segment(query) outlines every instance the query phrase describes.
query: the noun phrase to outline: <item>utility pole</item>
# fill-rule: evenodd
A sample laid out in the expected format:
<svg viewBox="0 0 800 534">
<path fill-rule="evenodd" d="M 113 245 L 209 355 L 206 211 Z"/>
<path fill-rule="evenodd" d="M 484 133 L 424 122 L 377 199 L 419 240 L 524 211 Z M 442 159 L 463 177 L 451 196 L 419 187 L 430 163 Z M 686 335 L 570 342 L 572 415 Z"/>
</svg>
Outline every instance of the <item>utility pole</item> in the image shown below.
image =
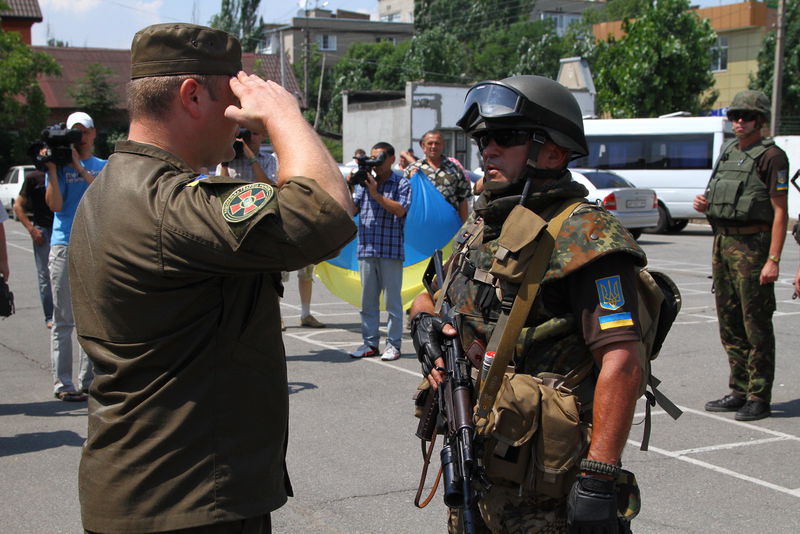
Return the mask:
<svg viewBox="0 0 800 534">
<path fill-rule="evenodd" d="M 778 4 L 777 25 L 775 47 L 773 82 L 771 105 L 771 114 L 772 118 L 770 126 L 770 133 L 771 137 L 775 137 L 779 133 L 782 85 L 783 57 L 785 34 L 785 0 L 779 0 Z"/>
</svg>

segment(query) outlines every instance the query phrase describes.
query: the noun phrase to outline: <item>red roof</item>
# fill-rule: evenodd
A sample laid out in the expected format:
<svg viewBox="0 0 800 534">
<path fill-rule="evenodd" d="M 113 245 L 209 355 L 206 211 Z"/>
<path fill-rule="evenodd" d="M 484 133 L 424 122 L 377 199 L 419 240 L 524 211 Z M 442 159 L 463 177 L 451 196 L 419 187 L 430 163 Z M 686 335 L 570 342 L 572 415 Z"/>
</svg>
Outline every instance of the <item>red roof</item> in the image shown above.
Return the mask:
<svg viewBox="0 0 800 534">
<path fill-rule="evenodd" d="M 0 17 L 11 19 L 29 19 L 35 22 L 41 22 L 43 19 L 38 0 L 4 0 L 9 7 L 9 10 L 0 11 Z"/>
<path fill-rule="evenodd" d="M 63 108 L 75 108 L 75 102 L 69 93 L 70 89 L 74 89 L 79 79 L 84 77 L 87 65 L 97 63 L 109 67 L 113 72 L 109 79 L 116 88 L 118 107 L 127 110 L 126 97 L 126 85 L 130 78 L 130 51 L 117 49 L 64 47 L 33 46 L 34 50 L 51 55 L 62 68 L 61 76 L 39 76 L 40 86 L 44 94 L 47 107 L 52 109 Z M 246 72 L 252 73 L 257 59 L 261 61 L 262 69 L 267 78 L 280 83 L 280 70 L 278 55 L 245 53 L 243 57 L 243 66 Z M 303 98 L 291 66 L 287 63 L 285 70 L 286 79 L 284 84 L 289 91 Z"/>
</svg>

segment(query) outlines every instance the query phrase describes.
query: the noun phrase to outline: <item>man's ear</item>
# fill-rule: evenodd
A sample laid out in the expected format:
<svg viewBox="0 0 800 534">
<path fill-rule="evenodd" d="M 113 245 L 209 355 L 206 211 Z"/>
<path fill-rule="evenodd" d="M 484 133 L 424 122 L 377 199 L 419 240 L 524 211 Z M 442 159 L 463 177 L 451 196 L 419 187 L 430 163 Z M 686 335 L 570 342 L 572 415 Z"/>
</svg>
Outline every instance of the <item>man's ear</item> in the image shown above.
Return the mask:
<svg viewBox="0 0 800 534">
<path fill-rule="evenodd" d="M 568 162 L 569 150 L 553 143 L 549 143 L 551 149 L 546 151 L 546 168 L 551 169 L 561 168 L 565 167 Z"/>
<path fill-rule="evenodd" d="M 198 118 L 202 115 L 201 110 L 202 101 L 205 96 L 205 90 L 194 78 L 190 78 L 183 81 L 179 88 L 179 97 L 181 105 L 192 118 Z"/>
</svg>

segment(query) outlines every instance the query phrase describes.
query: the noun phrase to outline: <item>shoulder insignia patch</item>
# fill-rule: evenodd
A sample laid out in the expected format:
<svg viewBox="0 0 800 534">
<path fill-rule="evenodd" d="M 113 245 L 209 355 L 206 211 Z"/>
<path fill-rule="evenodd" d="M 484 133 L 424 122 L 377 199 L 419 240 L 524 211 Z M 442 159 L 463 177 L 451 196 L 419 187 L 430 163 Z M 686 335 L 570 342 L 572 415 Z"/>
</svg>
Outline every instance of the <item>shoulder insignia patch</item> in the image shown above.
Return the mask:
<svg viewBox="0 0 800 534">
<path fill-rule="evenodd" d="M 625 302 L 621 286 L 621 281 L 619 275 L 596 280 L 596 285 L 598 293 L 600 307 L 608 310 L 616 310 L 622 307 Z"/>
<path fill-rule="evenodd" d="M 788 170 L 781 170 L 777 172 L 776 186 L 776 190 L 781 191 L 788 190 Z"/>
<path fill-rule="evenodd" d="M 601 330 L 626 326 L 633 326 L 632 314 L 628 312 L 621 312 L 605 316 L 598 317 Z"/>
<path fill-rule="evenodd" d="M 222 206 L 222 214 L 225 219 L 232 223 L 237 223 L 246 220 L 254 215 L 270 202 L 274 194 L 273 188 L 269 185 L 262 183 L 249 183 L 236 189 L 227 197 Z"/>
</svg>

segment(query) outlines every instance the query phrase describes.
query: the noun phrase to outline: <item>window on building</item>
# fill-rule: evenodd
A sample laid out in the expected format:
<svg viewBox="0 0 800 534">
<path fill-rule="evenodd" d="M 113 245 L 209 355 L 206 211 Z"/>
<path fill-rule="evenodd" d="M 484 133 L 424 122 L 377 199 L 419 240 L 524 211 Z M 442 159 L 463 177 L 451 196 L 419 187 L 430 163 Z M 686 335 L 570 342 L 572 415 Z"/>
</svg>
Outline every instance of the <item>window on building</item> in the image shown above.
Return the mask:
<svg viewBox="0 0 800 534">
<path fill-rule="evenodd" d="M 376 37 L 375 40 L 376 43 L 387 42 L 392 44 L 393 45 L 397 45 L 397 38 L 395 37 L 384 37 L 380 36 L 382 37 Z"/>
<path fill-rule="evenodd" d="M 337 48 L 336 35 L 322 34 L 316 37 L 316 42 L 320 51 L 335 51 Z"/>
<path fill-rule="evenodd" d="M 390 13 L 382 15 L 380 20 L 383 22 L 401 22 L 401 13 L 399 12 L 393 12 L 395 13 Z"/>
<path fill-rule="evenodd" d="M 579 14 L 549 12 L 545 12 L 541 14 L 542 20 L 550 20 L 554 21 L 556 33 L 562 37 L 571 23 L 581 21 L 581 15 Z"/>
<path fill-rule="evenodd" d="M 728 41 L 726 36 L 718 36 L 716 41 L 711 50 L 712 61 L 711 68 L 712 72 L 725 71 L 727 70 L 728 53 Z"/>
</svg>

